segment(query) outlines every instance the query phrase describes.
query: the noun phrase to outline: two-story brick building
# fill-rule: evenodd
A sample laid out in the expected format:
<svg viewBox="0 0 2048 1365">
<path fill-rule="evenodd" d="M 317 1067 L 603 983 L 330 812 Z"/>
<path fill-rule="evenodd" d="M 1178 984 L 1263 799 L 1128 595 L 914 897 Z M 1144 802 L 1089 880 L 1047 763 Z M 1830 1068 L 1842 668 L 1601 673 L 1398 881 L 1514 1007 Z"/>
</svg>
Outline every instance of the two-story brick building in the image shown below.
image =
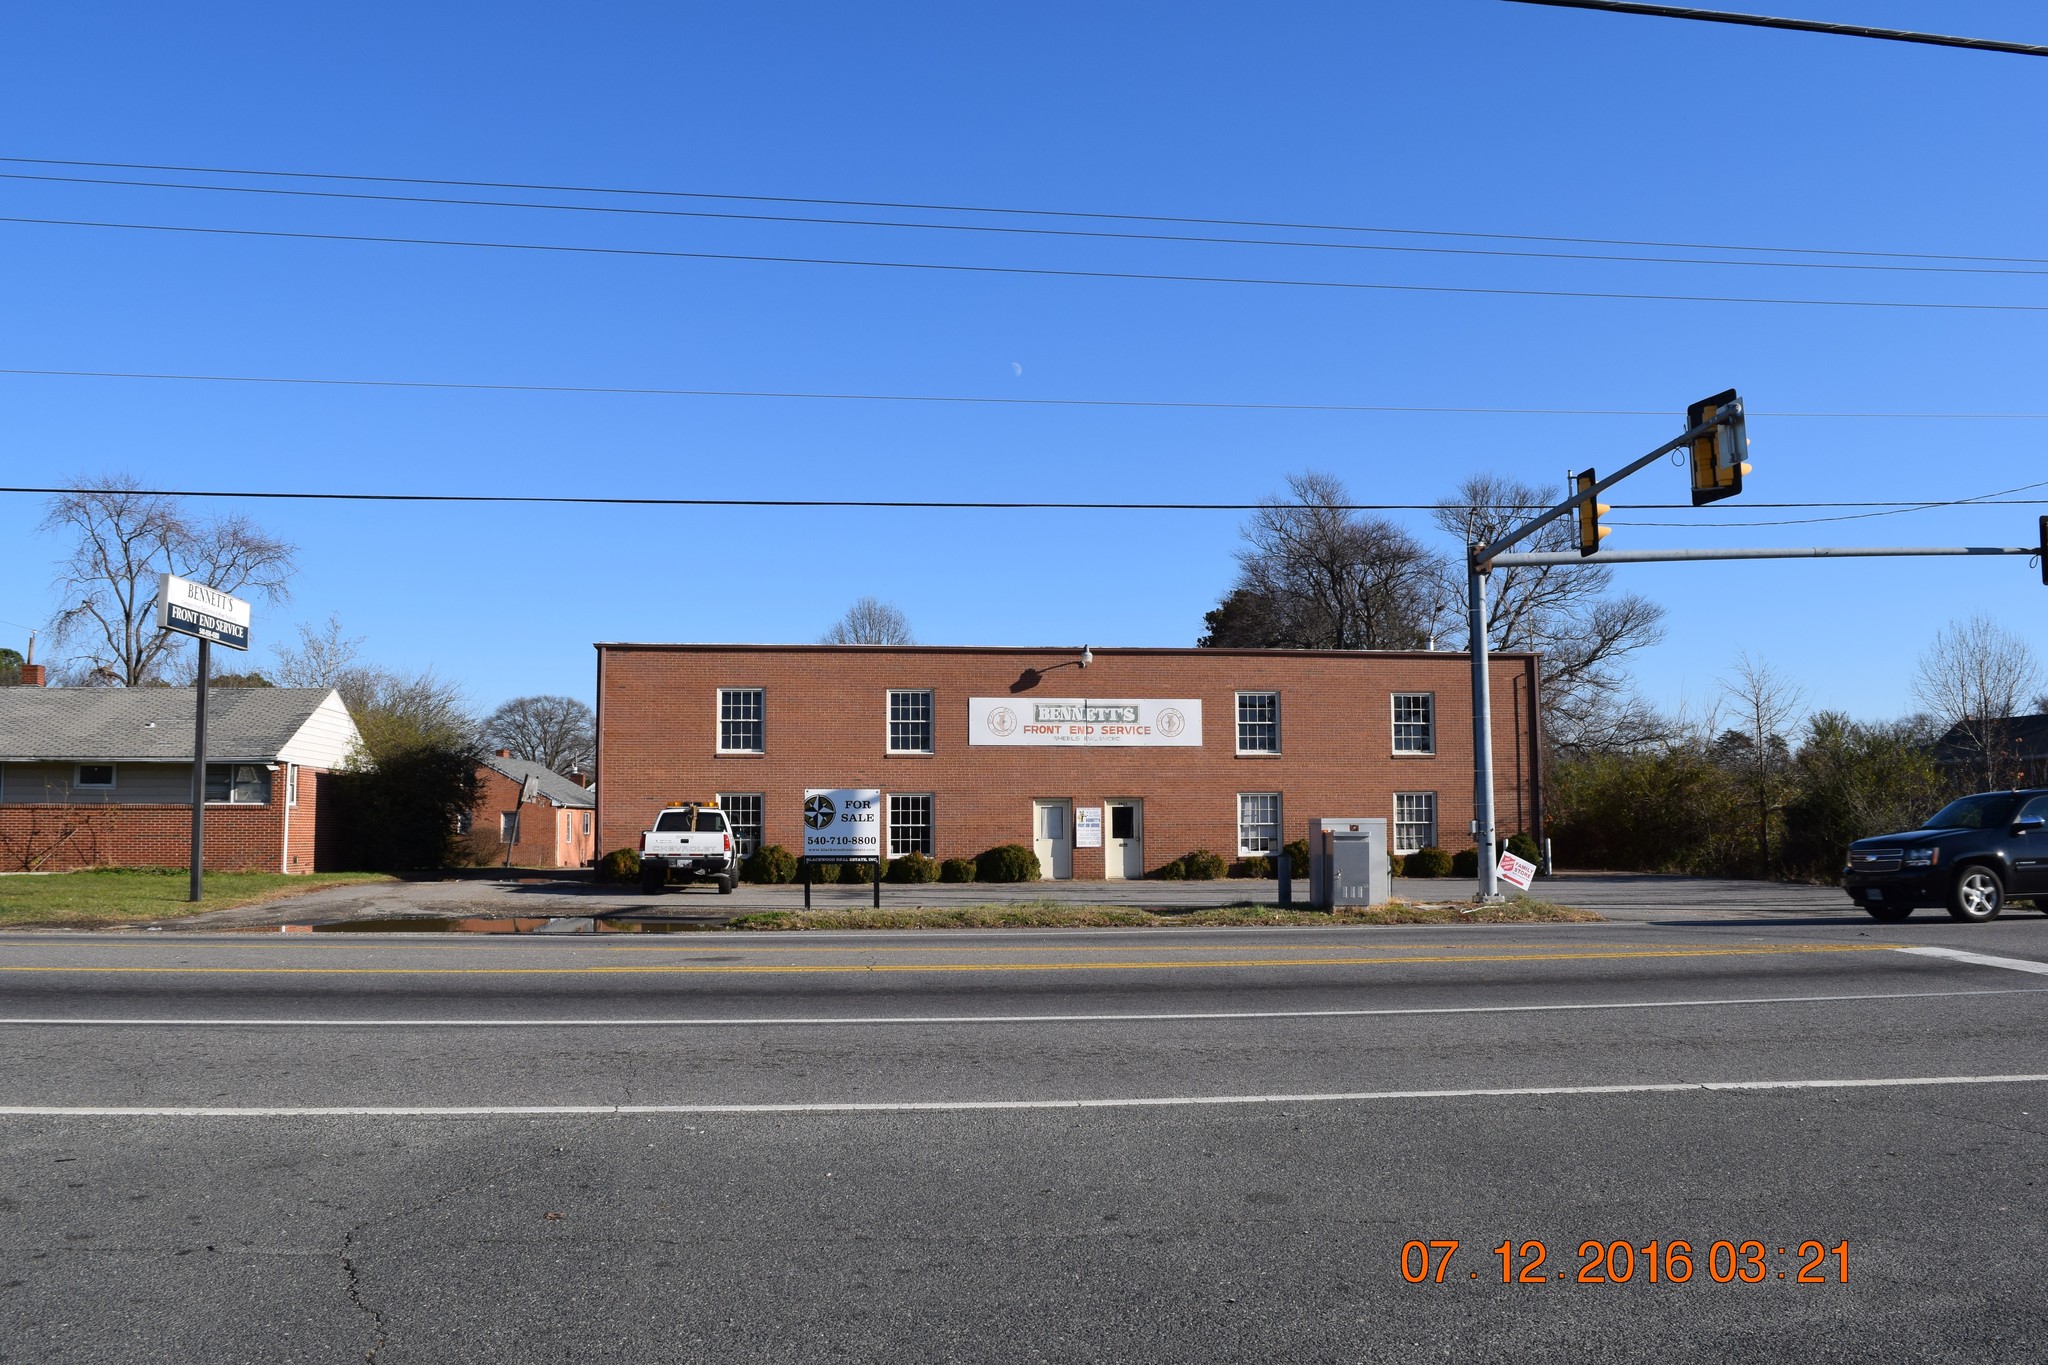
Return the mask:
<svg viewBox="0 0 2048 1365">
<path fill-rule="evenodd" d="M 1235 860 L 1275 854 L 1318 816 L 1386 816 L 1396 850 L 1471 847 L 1473 747 L 1469 658 L 1453 653 L 1134 648 L 1130 649 L 598 643 L 598 852 L 632 845 L 665 803 L 719 796 L 747 848 L 763 842 L 801 849 L 803 790 L 860 786 L 885 792 L 888 852 L 967 857 L 1003 842 L 1034 846 L 1048 877 L 1133 878 L 1198 848 Z M 1537 657 L 1495 654 L 1491 677 L 1499 832 L 1540 835 Z"/>
</svg>

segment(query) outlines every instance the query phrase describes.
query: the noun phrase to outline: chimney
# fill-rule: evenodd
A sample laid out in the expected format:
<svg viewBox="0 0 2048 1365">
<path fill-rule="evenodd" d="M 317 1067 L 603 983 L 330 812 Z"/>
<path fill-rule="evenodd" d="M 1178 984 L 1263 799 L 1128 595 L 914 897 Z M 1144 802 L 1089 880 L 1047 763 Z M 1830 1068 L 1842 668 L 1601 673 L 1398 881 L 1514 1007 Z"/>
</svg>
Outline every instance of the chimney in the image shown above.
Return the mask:
<svg viewBox="0 0 2048 1365">
<path fill-rule="evenodd" d="M 20 666 L 19 677 L 19 685 L 41 687 L 45 685 L 46 672 L 45 666 L 31 663 L 25 663 Z"/>
<path fill-rule="evenodd" d="M 591 785 L 589 775 L 579 768 L 571 769 L 568 777 L 580 787 L 586 789 Z"/>
<path fill-rule="evenodd" d="M 512 757 L 511 751 L 507 748 L 501 748 L 495 751 L 497 757 L 508 759 Z"/>
</svg>

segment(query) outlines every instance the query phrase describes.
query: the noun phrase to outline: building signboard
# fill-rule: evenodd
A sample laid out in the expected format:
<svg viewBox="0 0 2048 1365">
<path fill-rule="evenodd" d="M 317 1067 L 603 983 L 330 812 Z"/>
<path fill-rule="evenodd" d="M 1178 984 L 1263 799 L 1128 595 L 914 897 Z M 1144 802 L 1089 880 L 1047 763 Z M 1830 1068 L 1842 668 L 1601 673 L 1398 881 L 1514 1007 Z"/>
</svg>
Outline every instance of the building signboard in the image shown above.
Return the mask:
<svg viewBox="0 0 2048 1365">
<path fill-rule="evenodd" d="M 196 582 L 166 573 L 160 576 L 157 604 L 158 628 L 244 651 L 249 648 L 249 630 L 252 618 L 250 603 Z"/>
<path fill-rule="evenodd" d="M 1103 811 L 1101 807 L 1081 807 L 1076 809 L 1074 827 L 1076 848 L 1102 848 L 1102 829 Z"/>
<path fill-rule="evenodd" d="M 1094 699 L 1015 697 L 969 698 L 969 742 L 974 745 L 1019 745 L 1101 747 L 1200 747 L 1202 743 L 1202 702 L 1198 699 Z"/>
<path fill-rule="evenodd" d="M 881 792 L 877 789 L 805 789 L 803 813 L 804 833 L 803 853 L 806 858 L 824 860 L 878 860 L 882 853 Z"/>
</svg>

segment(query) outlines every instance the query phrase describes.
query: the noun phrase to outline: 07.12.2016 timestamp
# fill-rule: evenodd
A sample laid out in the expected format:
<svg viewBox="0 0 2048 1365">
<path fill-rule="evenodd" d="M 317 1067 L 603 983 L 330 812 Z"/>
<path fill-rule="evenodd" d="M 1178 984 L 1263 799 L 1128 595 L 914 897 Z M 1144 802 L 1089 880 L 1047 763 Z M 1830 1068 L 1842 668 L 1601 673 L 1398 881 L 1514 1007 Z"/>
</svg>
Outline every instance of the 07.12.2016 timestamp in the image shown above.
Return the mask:
<svg viewBox="0 0 2048 1365">
<path fill-rule="evenodd" d="M 1584 1284 L 1615 1284 L 1641 1280 L 1653 1284 L 1685 1284 L 1701 1272 L 1714 1283 L 1758 1284 L 1776 1280 L 1794 1284 L 1834 1284 L 1848 1282 L 1848 1241 L 1829 1246 L 1815 1240 L 1776 1246 L 1755 1240 L 1715 1240 L 1699 1253 L 1687 1240 L 1614 1241 L 1584 1240 L 1577 1249 L 1578 1265 L 1550 1271 L 1550 1250 L 1543 1240 L 1505 1241 L 1490 1250 L 1499 1261 L 1500 1284 L 1537 1284 L 1563 1281 Z M 1479 1269 L 1468 1269 L 1465 1275 L 1453 1274 L 1450 1263 L 1462 1243 L 1454 1239 L 1406 1242 L 1401 1251 L 1401 1274 L 1411 1285 L 1482 1278 Z"/>
</svg>

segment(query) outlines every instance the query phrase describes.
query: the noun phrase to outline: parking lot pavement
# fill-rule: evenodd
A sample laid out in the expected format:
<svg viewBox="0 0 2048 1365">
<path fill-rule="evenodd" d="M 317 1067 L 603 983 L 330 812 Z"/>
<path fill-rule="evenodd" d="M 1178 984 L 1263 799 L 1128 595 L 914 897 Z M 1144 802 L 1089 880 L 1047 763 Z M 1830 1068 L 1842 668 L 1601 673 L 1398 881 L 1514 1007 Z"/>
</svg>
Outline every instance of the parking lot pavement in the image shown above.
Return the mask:
<svg viewBox="0 0 2048 1365">
<path fill-rule="evenodd" d="M 463 878 L 335 887 L 286 901 L 225 910 L 165 923 L 167 928 L 224 929 L 414 917 L 564 917 L 625 912 L 684 918 L 719 917 L 759 910 L 796 909 L 804 903 L 801 886 L 743 886 L 723 897 L 710 884 L 672 887 L 657 896 L 558 874 L 522 876 L 516 869 L 502 878 Z M 1865 916 L 1837 888 L 1651 874 L 1563 873 L 1537 882 L 1532 894 L 1621 921 L 1646 923 L 1815 917 L 1861 922 Z M 980 884 L 883 885 L 884 907 L 923 908 L 1027 902 L 1195 909 L 1241 902 L 1274 903 L 1279 890 L 1273 880 L 1229 879 L 1210 882 L 1038 882 L 1012 885 Z M 1464 879 L 1400 880 L 1393 882 L 1395 896 L 1411 902 L 1456 902 L 1472 898 L 1477 883 Z M 871 886 L 837 885 L 813 887 L 813 906 L 857 908 L 872 904 Z M 1306 883 L 1295 883 L 1297 905 L 1306 899 Z M 1942 918 L 1940 911 L 1924 910 L 1919 918 Z"/>
</svg>

